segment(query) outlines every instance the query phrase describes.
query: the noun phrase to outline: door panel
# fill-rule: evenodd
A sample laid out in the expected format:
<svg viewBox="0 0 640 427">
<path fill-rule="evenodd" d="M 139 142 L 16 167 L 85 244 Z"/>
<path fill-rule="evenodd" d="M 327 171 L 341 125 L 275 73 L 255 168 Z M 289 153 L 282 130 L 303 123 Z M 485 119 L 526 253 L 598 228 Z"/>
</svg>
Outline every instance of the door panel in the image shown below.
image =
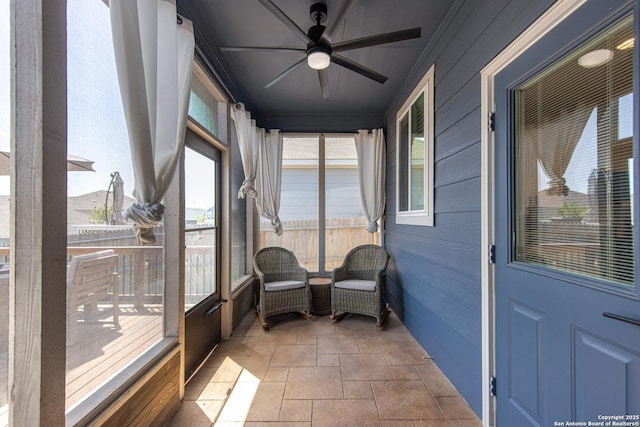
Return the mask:
<svg viewBox="0 0 640 427">
<path fill-rule="evenodd" d="M 193 308 L 186 313 L 185 326 L 185 381 L 191 377 L 198 367 L 220 341 L 221 310 L 218 308 L 222 305 L 218 298 L 214 296 L 208 298 L 201 304 Z"/>
<path fill-rule="evenodd" d="M 638 392 L 632 389 L 638 387 L 638 378 L 640 378 L 640 354 L 636 351 L 626 348 L 624 344 L 612 341 L 605 337 L 596 336 L 588 331 L 576 329 L 574 333 L 574 364 L 573 387 L 575 394 L 576 419 L 587 420 L 597 420 L 598 415 L 603 415 L 600 408 L 605 407 L 613 414 L 625 414 L 629 405 L 626 397 L 638 396 Z"/>
<path fill-rule="evenodd" d="M 615 0 L 606 2 L 587 2 L 495 77 L 496 120 L 495 143 L 495 263 L 497 426 L 545 426 L 567 421 L 597 422 L 600 414 L 640 414 L 640 327 L 603 316 L 606 311 L 640 320 L 637 271 L 638 235 L 638 193 L 637 167 L 638 139 L 633 129 L 637 124 L 637 72 L 637 45 L 631 50 L 621 47 L 620 39 L 637 33 L 634 24 L 637 2 Z M 599 49 L 599 55 L 585 55 Z"/>
<path fill-rule="evenodd" d="M 509 374 L 509 386 L 513 403 L 519 407 L 519 411 L 531 419 L 536 420 L 543 418 L 543 409 L 541 405 L 540 384 L 544 379 L 540 364 L 541 360 L 540 353 L 542 349 L 541 345 L 543 328 L 544 316 L 541 312 L 513 301 L 510 308 L 510 322 L 509 326 L 510 348 L 513 362 Z"/>
</svg>

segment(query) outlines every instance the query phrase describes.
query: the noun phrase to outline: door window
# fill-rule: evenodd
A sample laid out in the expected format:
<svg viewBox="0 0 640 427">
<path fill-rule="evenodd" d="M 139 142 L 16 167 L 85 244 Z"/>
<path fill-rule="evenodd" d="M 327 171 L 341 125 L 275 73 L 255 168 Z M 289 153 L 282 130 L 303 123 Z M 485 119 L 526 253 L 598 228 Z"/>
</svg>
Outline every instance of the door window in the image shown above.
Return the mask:
<svg viewBox="0 0 640 427">
<path fill-rule="evenodd" d="M 201 154 L 191 148 L 185 147 L 185 281 L 185 311 L 187 311 L 212 294 L 217 292 L 216 250 L 217 242 L 216 181 L 216 162 L 212 159 Z"/>
<path fill-rule="evenodd" d="M 515 92 L 515 215 L 515 260 L 605 280 L 620 286 L 631 287 L 634 279 L 633 186 L 634 178 L 633 161 L 633 19 L 628 18 L 522 84 Z"/>
</svg>

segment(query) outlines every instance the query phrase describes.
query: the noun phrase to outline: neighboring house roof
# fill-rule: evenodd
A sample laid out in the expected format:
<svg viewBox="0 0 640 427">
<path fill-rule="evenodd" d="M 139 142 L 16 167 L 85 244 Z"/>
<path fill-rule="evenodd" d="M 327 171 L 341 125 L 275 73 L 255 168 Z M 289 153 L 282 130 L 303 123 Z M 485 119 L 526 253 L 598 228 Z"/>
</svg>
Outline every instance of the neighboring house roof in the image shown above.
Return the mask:
<svg viewBox="0 0 640 427">
<path fill-rule="evenodd" d="M 81 225 L 90 223 L 89 218 L 93 213 L 94 207 L 99 208 L 104 208 L 107 194 L 106 190 L 99 190 L 97 191 L 77 196 L 67 197 L 67 223 L 70 225 Z M 136 201 L 133 197 L 127 196 L 125 194 L 123 206 L 124 210 L 132 203 Z M 112 206 L 113 201 L 111 193 L 107 200 L 108 207 Z"/>
<path fill-rule="evenodd" d="M 285 137 L 287 143 L 284 148 L 283 153 L 283 161 L 298 160 L 307 160 L 318 159 L 317 141 L 317 137 Z M 347 159 L 356 160 L 355 143 L 353 137 L 330 137 L 325 140 L 325 155 L 327 159 Z"/>
<path fill-rule="evenodd" d="M 67 225 L 85 225 L 90 224 L 90 218 L 95 208 L 104 208 L 106 198 L 107 194 L 106 190 L 100 190 L 93 192 L 67 198 Z M 10 235 L 10 199 L 9 195 L 0 195 L 0 239 L 9 239 Z M 132 203 L 136 201 L 133 197 L 124 195 L 123 209 L 125 209 Z M 107 201 L 108 207 L 112 206 L 113 201 L 111 193 Z"/>
</svg>

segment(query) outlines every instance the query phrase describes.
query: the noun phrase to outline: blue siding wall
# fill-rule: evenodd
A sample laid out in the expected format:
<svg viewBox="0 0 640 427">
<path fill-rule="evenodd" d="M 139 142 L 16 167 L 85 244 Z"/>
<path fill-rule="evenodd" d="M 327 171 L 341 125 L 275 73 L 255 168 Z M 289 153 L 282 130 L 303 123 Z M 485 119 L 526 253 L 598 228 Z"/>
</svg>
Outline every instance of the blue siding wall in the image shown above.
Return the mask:
<svg viewBox="0 0 640 427">
<path fill-rule="evenodd" d="M 388 301 L 408 328 L 477 413 L 481 417 L 482 378 L 481 339 L 481 284 L 480 233 L 481 229 L 480 206 L 481 189 L 480 182 L 480 70 L 552 4 L 552 0 L 482 0 L 460 0 L 453 5 L 448 15 L 386 114 L 387 166 L 386 246 L 391 256 L 388 274 Z M 435 62 L 435 227 L 395 225 L 396 198 L 395 120 L 397 111 L 429 68 Z"/>
</svg>

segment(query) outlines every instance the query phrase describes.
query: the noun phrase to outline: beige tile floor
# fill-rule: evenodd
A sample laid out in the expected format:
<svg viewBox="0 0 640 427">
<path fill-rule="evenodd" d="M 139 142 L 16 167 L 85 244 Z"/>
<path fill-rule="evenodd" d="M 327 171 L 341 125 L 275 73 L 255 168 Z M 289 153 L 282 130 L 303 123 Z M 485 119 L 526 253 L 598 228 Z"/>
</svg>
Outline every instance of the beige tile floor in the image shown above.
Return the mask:
<svg viewBox="0 0 640 427">
<path fill-rule="evenodd" d="M 381 328 L 375 328 L 375 318 L 352 315 L 335 324 L 328 316 L 318 316 L 305 320 L 295 315 L 281 315 L 269 319 L 270 329 L 265 331 L 259 325 L 255 313 L 250 312 L 229 340 L 222 342 L 186 387 L 184 401 L 169 427 L 228 426 L 348 426 L 481 427 L 481 422 L 424 350 L 417 343 L 395 315 L 391 313 Z"/>
</svg>

